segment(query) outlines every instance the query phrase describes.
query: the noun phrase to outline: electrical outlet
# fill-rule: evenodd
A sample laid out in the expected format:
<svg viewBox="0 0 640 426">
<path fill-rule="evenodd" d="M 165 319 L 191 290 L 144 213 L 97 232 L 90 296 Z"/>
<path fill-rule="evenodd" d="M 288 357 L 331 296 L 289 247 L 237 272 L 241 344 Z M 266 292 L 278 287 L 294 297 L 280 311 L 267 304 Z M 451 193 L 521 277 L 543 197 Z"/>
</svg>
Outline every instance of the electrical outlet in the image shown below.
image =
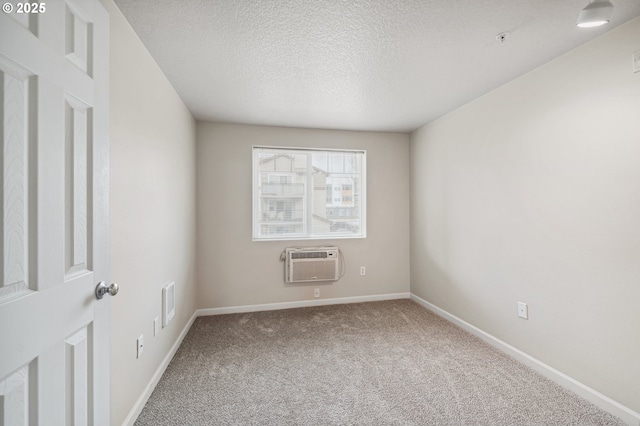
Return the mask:
<svg viewBox="0 0 640 426">
<path fill-rule="evenodd" d="M 635 73 L 639 73 L 640 71 L 640 51 L 636 52 L 632 55 L 633 71 Z"/>
<path fill-rule="evenodd" d="M 314 296 L 315 298 L 319 298 L 320 296 L 320 289 L 318 288 L 314 288 Z"/>
<path fill-rule="evenodd" d="M 362 276 L 366 275 L 366 270 L 365 266 L 361 266 L 360 269 L 360 275 Z"/>
<path fill-rule="evenodd" d="M 159 317 L 155 317 L 153 321 L 153 326 L 154 334 L 152 335 L 156 336 L 159 334 L 161 323 L 160 324 L 160 319 Z"/>
<path fill-rule="evenodd" d="M 142 356 L 143 352 L 144 345 L 143 340 L 143 335 L 139 335 L 141 336 L 137 339 L 137 358 L 139 358 Z"/>
<path fill-rule="evenodd" d="M 528 319 L 528 309 L 527 304 L 522 302 L 518 302 L 518 315 L 519 317 L 524 319 Z"/>
</svg>

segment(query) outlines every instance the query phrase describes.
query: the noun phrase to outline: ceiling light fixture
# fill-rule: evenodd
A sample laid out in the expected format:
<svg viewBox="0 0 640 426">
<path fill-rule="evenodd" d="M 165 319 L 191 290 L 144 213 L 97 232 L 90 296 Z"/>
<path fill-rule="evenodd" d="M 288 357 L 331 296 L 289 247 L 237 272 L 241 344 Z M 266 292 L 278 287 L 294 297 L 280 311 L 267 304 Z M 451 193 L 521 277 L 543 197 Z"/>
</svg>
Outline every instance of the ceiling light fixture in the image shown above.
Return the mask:
<svg viewBox="0 0 640 426">
<path fill-rule="evenodd" d="M 607 0 L 590 0 L 590 3 L 583 9 L 579 13 L 577 21 L 577 26 L 583 28 L 589 28 L 604 25 L 610 21 L 613 10 L 613 6 L 611 2 Z"/>
</svg>

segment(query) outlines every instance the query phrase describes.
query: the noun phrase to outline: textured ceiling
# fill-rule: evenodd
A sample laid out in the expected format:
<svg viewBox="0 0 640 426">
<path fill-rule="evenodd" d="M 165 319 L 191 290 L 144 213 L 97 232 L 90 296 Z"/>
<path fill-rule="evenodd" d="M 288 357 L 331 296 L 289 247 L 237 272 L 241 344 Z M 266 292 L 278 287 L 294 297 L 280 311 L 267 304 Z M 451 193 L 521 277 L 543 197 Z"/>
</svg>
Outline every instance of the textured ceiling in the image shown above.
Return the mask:
<svg viewBox="0 0 640 426">
<path fill-rule="evenodd" d="M 411 131 L 574 48 L 640 14 L 640 0 L 614 0 L 614 14 L 610 25 L 593 29 L 579 29 L 574 25 L 578 12 L 587 4 L 588 0 L 207 0 L 114 0 L 197 120 L 317 128 L 387 131 Z M 494 38 L 502 31 L 511 35 L 502 44 Z"/>
</svg>

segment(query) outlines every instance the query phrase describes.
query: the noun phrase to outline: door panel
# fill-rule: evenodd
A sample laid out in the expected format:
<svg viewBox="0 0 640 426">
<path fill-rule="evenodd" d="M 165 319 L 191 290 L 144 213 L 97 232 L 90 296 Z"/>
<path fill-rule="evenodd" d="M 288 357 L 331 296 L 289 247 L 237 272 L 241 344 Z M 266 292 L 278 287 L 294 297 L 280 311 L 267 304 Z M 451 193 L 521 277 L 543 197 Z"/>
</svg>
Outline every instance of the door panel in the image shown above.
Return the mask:
<svg viewBox="0 0 640 426">
<path fill-rule="evenodd" d="M 91 425 L 109 424 L 109 324 L 110 296 L 97 301 L 93 290 L 99 281 L 108 280 L 108 15 L 99 0 L 46 1 L 46 13 L 26 16 L 0 14 L 0 128 L 2 160 L 0 164 L 0 220 L 2 224 L 0 251 L 0 425 L 44 424 Z"/>
<path fill-rule="evenodd" d="M 91 225 L 90 221 L 91 213 L 91 175 L 90 164 L 87 157 L 90 150 L 90 136 L 92 132 L 91 107 L 71 95 L 67 95 L 65 101 L 65 202 L 65 279 L 69 280 L 78 275 L 91 272 L 90 263 L 88 256 L 91 252 Z"/>
<path fill-rule="evenodd" d="M 81 329 L 65 340 L 65 365 L 67 373 L 65 386 L 66 418 L 68 424 L 86 424 L 89 418 L 91 418 L 92 404 L 90 392 L 89 365 L 89 361 L 92 357 L 91 332 L 91 327 L 88 326 Z"/>
<path fill-rule="evenodd" d="M 29 366 L 23 366 L 0 382 L 0 423 L 4 425 L 28 425 L 29 377 Z"/>
<path fill-rule="evenodd" d="M 3 94 L 1 104 L 4 117 L 2 129 L 3 146 L 2 169 L 3 184 L 0 189 L 3 203 L 2 216 L 2 244 L 0 248 L 0 268 L 3 280 L 0 289 L 0 300 L 16 296 L 29 290 L 29 233 L 30 229 L 29 212 L 29 158 L 30 144 L 27 128 L 29 121 L 29 110 L 34 108 L 29 102 L 29 94 L 35 90 L 35 82 L 28 71 L 8 59 L 0 56 L 0 76 L 2 83 Z"/>
</svg>

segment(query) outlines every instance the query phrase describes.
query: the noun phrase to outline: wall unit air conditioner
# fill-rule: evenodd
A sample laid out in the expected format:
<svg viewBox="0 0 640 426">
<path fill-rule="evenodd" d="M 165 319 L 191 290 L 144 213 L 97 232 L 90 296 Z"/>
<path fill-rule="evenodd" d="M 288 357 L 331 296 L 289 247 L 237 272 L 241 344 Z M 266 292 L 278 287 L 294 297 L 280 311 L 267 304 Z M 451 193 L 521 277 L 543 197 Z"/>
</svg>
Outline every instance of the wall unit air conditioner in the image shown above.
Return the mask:
<svg viewBox="0 0 640 426">
<path fill-rule="evenodd" d="M 289 248 L 285 249 L 285 282 L 292 283 L 322 281 L 335 281 L 339 279 L 340 270 L 339 249 L 336 247 L 315 247 L 313 248 Z"/>
</svg>

